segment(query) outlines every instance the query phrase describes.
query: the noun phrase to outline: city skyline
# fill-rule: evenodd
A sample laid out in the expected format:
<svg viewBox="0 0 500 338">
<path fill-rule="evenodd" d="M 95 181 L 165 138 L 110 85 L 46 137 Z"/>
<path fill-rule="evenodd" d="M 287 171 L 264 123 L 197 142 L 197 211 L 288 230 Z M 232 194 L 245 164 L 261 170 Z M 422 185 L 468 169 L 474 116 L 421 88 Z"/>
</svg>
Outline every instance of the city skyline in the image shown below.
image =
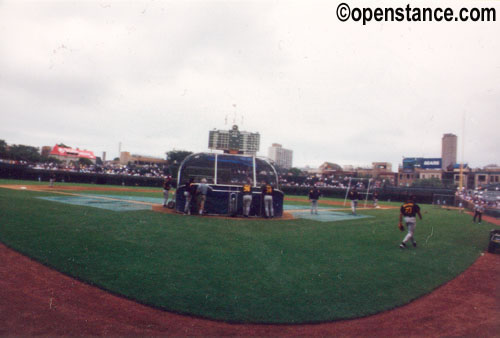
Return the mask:
<svg viewBox="0 0 500 338">
<path fill-rule="evenodd" d="M 447 142 L 444 138 L 454 137 L 456 142 L 456 135 L 449 133 L 443 134 L 442 145 L 442 156 L 433 158 L 425 157 L 403 157 L 401 162 L 397 164 L 396 169 L 405 167 L 405 160 L 416 161 L 424 161 L 425 165 L 428 166 L 427 162 L 432 162 L 428 168 L 441 167 L 441 162 L 444 171 L 449 164 L 460 164 L 461 162 L 457 160 L 458 153 L 456 149 L 457 145 L 455 144 L 452 152 L 450 154 L 449 150 L 445 150 Z M 277 164 L 285 159 L 276 159 L 284 155 L 280 153 L 276 153 L 276 147 L 283 151 L 289 152 L 290 159 L 286 160 L 290 163 L 292 162 L 293 150 L 284 148 L 283 149 L 281 144 L 273 143 L 268 149 L 267 155 L 257 154 L 258 157 L 265 157 L 271 160 Z M 359 165 L 345 164 L 341 165 L 345 170 L 349 171 L 357 168 L 361 169 L 372 168 L 374 164 L 381 162 L 373 161 L 369 163 Z M 113 159 L 107 158 L 101 158 L 108 153 L 105 151 L 99 154 L 90 149 L 86 149 L 78 147 L 67 146 L 67 148 L 76 149 L 84 152 L 93 153 L 95 157 L 99 157 L 104 161 L 110 161 Z M 334 161 L 325 160 L 319 165 L 315 167 L 308 165 L 300 166 L 286 165 L 285 168 L 313 169 L 319 167 L 325 163 L 332 163 L 339 164 Z M 138 152 L 131 155 L 136 156 L 143 156 L 161 159 L 165 159 L 165 156 L 157 156 Z M 45 146 L 39 147 L 43 156 L 43 148 L 47 148 L 49 152 L 59 146 L 55 145 L 53 146 Z M 446 156 L 451 156 L 455 161 L 446 165 L 445 160 Z M 208 152 L 227 152 L 220 149 L 210 148 L 210 143 Z M 481 167 L 493 166 L 499 167 L 497 163 L 491 163 Z M 122 150 L 118 158 L 125 153 L 130 155 L 130 151 Z M 475 168 L 466 162 L 463 163 L 471 168 Z M 188 149 L 171 149 L 182 151 Z M 210 131 L 210 138 L 212 138 L 212 131 Z M 220 132 L 225 130 L 216 130 Z M 388 163 L 393 164 L 389 162 L 383 162 L 384 163 Z M 119 146 L 121 149 L 121 142 Z M 241 132 L 248 133 L 246 131 Z"/>
</svg>

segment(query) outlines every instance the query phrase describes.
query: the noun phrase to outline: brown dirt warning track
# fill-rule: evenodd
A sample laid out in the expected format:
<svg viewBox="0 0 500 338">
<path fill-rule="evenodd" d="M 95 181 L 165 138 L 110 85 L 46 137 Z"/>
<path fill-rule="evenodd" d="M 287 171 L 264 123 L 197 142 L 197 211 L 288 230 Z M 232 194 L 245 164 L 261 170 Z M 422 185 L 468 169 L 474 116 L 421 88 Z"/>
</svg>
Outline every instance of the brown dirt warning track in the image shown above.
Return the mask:
<svg viewBox="0 0 500 338">
<path fill-rule="evenodd" d="M 405 306 L 361 319 L 309 325 L 255 325 L 231 324 L 179 315 L 151 308 L 108 293 L 100 289 L 78 281 L 38 263 L 0 244 L 0 335 L 30 336 L 34 335 L 67 336 L 85 335 L 98 336 L 108 335 L 161 336 L 399 336 L 459 336 L 494 337 L 500 334 L 500 255 L 488 254 L 483 255 L 464 273 L 435 291 Z"/>
<path fill-rule="evenodd" d="M 500 337 L 500 255 L 485 253 L 464 273 L 427 295 L 416 300 L 405 306 L 364 318 L 319 324 L 297 325 L 280 325 L 232 324 L 180 315 L 148 307 L 115 295 L 71 278 L 32 260 L 0 243 L 0 336 L 29 336 L 37 335 L 60 336 L 260 336 L 436 336 L 455 336 Z M 498 220 L 492 220 L 498 226 Z"/>
</svg>

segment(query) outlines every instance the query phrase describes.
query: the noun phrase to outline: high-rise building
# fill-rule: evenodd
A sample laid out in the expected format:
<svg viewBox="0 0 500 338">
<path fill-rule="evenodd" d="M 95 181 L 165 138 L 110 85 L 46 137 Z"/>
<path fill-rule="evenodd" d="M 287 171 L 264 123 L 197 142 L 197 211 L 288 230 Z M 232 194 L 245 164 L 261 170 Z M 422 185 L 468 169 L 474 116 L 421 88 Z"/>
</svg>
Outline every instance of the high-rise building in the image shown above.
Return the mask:
<svg viewBox="0 0 500 338">
<path fill-rule="evenodd" d="M 442 140 L 442 169 L 446 170 L 450 165 L 452 166 L 457 163 L 457 136 L 453 134 L 448 133 L 443 135 Z"/>
<path fill-rule="evenodd" d="M 239 131 L 237 125 L 233 125 L 232 130 L 219 130 L 215 129 L 209 132 L 209 143 L 208 147 L 211 149 L 222 150 L 226 153 L 241 154 L 254 155 L 259 151 L 260 145 L 260 133 L 252 133 L 244 131 Z"/>
<path fill-rule="evenodd" d="M 268 153 L 268 157 L 278 166 L 282 168 L 288 169 L 292 168 L 293 152 L 293 151 L 288 149 L 282 148 L 282 144 L 273 143 L 271 147 L 269 148 Z"/>
</svg>

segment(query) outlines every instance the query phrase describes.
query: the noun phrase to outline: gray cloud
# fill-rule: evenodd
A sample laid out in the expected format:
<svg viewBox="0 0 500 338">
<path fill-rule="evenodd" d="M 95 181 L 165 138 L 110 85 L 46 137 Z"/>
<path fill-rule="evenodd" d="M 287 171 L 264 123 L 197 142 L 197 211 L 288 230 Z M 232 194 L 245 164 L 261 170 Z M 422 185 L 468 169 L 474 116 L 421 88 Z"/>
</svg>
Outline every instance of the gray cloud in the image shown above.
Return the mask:
<svg viewBox="0 0 500 338">
<path fill-rule="evenodd" d="M 334 18 L 336 3 L 325 1 L 312 2 L 208 1 L 167 1 L 127 2 L 117 1 L 23 2 L 7 1 L 0 4 L 0 134 L 7 142 L 43 146 L 61 142 L 117 156 L 119 141 L 123 150 L 160 156 L 172 148 L 199 151 L 207 151 L 208 131 L 213 128 L 228 128 L 235 116 L 242 129 L 262 133 L 261 154 L 266 156 L 268 148 L 274 141 L 294 150 L 294 165 L 318 165 L 325 161 L 347 164 L 369 164 L 375 161 L 390 161 L 396 167 L 403 156 L 440 156 L 441 134 L 452 132 L 462 137 L 462 121 L 465 114 L 465 160 L 475 166 L 499 161 L 497 124 L 500 92 L 500 41 L 497 37 L 499 23 L 372 23 L 366 26 L 353 23 L 340 23 Z M 394 5 L 392 1 L 362 2 L 353 1 L 351 5 L 370 6 Z M 495 7 L 500 14 L 498 3 L 478 1 L 473 6 Z M 439 4 L 457 8 L 460 3 L 446 1 Z M 471 2 L 459 2 L 469 8 Z"/>
</svg>

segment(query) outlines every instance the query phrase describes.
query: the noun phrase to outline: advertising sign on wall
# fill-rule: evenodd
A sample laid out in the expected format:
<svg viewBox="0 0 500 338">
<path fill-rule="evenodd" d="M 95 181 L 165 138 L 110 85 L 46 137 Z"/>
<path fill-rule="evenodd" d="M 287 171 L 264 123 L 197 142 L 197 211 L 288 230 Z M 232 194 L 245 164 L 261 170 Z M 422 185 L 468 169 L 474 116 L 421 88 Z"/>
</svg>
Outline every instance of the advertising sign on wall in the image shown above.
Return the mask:
<svg viewBox="0 0 500 338">
<path fill-rule="evenodd" d="M 442 159 L 440 158 L 404 158 L 403 161 L 403 168 L 406 169 L 413 169 L 417 168 L 426 169 L 441 169 L 442 163 Z"/>
<path fill-rule="evenodd" d="M 423 169 L 441 169 L 442 165 L 442 159 L 440 158 L 422 158 L 421 165 L 420 167 Z"/>
</svg>

